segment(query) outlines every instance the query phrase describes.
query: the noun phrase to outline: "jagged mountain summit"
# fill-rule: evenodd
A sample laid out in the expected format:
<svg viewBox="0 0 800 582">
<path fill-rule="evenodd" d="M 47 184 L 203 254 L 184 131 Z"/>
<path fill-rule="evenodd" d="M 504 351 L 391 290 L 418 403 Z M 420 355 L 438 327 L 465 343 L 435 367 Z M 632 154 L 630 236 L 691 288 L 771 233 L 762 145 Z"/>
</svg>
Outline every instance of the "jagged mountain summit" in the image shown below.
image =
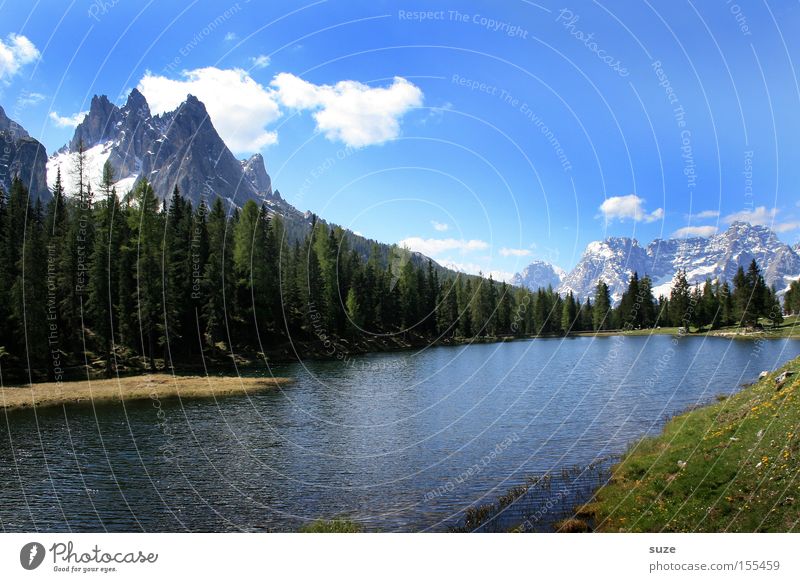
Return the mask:
<svg viewBox="0 0 800 582">
<path fill-rule="evenodd" d="M 85 152 L 90 183 L 96 186 L 101 179 L 103 166 L 108 160 L 114 172 L 118 192 L 122 194 L 131 189 L 139 179 L 145 178 L 151 183 L 156 194 L 162 199 L 168 197 L 176 186 L 196 204 L 202 198 L 210 199 L 218 195 L 233 205 L 240 206 L 249 199 L 263 201 L 272 198 L 271 181 L 264 165 L 263 157 L 258 153 L 247 160 L 237 160 L 216 131 L 203 103 L 190 94 L 175 111 L 153 116 L 145 97 L 137 89 L 133 89 L 123 107 L 117 107 L 104 96 L 94 96 L 89 111 L 77 128 L 70 142 L 47 162 L 47 179 L 51 189 L 59 166 L 68 191 L 75 188 L 74 166 L 77 153 L 82 143 Z"/>
<path fill-rule="evenodd" d="M 545 261 L 538 260 L 534 260 L 523 270 L 515 275 L 510 282 L 512 285 L 534 289 L 551 287 L 555 289 L 559 288 L 566 276 L 565 271 L 559 267 L 551 264 Z"/>
<path fill-rule="evenodd" d="M 18 176 L 28 189 L 32 197 L 46 199 L 50 197 L 45 178 L 45 168 L 47 160 L 46 150 L 40 142 L 30 136 L 26 130 L 18 123 L 7 116 L 4 110 L 0 105 L 0 186 L 5 192 L 9 190 L 13 177 Z"/>
<path fill-rule="evenodd" d="M 669 295 L 673 279 L 678 270 L 685 270 L 689 284 L 702 284 L 706 279 L 730 281 L 740 265 L 746 268 L 753 258 L 760 264 L 768 285 L 774 285 L 779 293 L 783 292 L 792 280 L 800 279 L 800 254 L 788 245 L 779 240 L 773 231 L 765 226 L 734 221 L 726 231 L 709 237 L 695 237 L 676 239 L 656 239 L 643 248 L 635 238 L 613 237 L 590 243 L 575 268 L 564 277 L 557 289 L 562 295 L 571 291 L 582 300 L 593 296 L 597 282 L 601 279 L 608 284 L 614 302 L 620 299 L 634 271 L 652 277 L 655 295 Z M 524 285 L 535 288 L 525 283 L 524 271 L 514 278 Z M 535 271 L 544 268 L 535 263 Z"/>
</svg>

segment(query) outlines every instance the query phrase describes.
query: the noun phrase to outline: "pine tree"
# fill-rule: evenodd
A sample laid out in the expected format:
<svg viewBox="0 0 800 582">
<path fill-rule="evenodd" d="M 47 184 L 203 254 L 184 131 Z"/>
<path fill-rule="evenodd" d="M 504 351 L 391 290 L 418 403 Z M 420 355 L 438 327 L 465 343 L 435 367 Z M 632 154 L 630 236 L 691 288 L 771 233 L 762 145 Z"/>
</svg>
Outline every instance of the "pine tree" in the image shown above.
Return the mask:
<svg viewBox="0 0 800 582">
<path fill-rule="evenodd" d="M 651 328 L 656 325 L 658 310 L 658 306 L 652 291 L 652 281 L 650 277 L 646 275 L 639 280 L 639 295 L 638 323 L 641 328 Z"/>
<path fill-rule="evenodd" d="M 691 304 L 691 297 L 689 285 L 684 270 L 679 270 L 675 277 L 669 300 L 670 318 L 672 326 L 688 328 L 691 321 L 692 314 L 690 310 Z"/>
<path fill-rule="evenodd" d="M 800 313 L 800 281 L 791 281 L 790 287 L 784 295 L 784 312 L 788 315 L 792 315 Z"/>
<path fill-rule="evenodd" d="M 638 273 L 634 272 L 630 278 L 627 290 L 623 294 L 618 309 L 618 316 L 622 329 L 637 329 L 640 325 L 641 316 L 639 312 L 641 299 L 640 294 Z"/>
<path fill-rule="evenodd" d="M 579 331 L 575 327 L 580 327 L 579 324 L 576 326 L 576 319 L 578 315 L 578 307 L 573 294 L 570 290 L 563 303 L 562 311 L 561 324 L 562 329 L 566 332 Z"/>
<path fill-rule="evenodd" d="M 175 356 L 184 356 L 190 353 L 192 342 L 187 341 L 194 330 L 194 315 L 192 307 L 193 279 L 192 265 L 193 211 L 191 203 L 182 196 L 177 186 L 175 186 L 167 208 L 163 242 L 162 276 L 164 308 L 163 320 L 160 325 L 158 342 L 163 350 L 166 365 L 173 366 Z M 201 272 L 198 266 L 197 273 Z"/>
<path fill-rule="evenodd" d="M 112 265 L 115 261 L 116 252 L 113 236 L 114 217 L 118 212 L 116 193 L 113 187 L 113 173 L 108 160 L 104 166 L 101 188 L 104 198 L 95 208 L 95 234 L 90 259 L 86 311 L 91 329 L 94 333 L 106 363 L 106 373 L 109 377 L 112 371 L 113 331 L 112 315 L 114 311 L 114 305 L 112 301 L 112 289 L 117 288 L 117 281 L 112 279 Z"/>
<path fill-rule="evenodd" d="M 609 329 L 610 325 L 610 320 L 611 303 L 610 292 L 607 284 L 601 280 L 598 282 L 595 293 L 595 299 L 593 313 L 593 329 L 597 331 Z"/>
<path fill-rule="evenodd" d="M 701 315 L 700 328 L 710 324 L 712 329 L 720 328 L 721 312 L 722 311 L 718 295 L 715 291 L 710 279 L 706 279 L 703 288 L 699 311 Z"/>
<path fill-rule="evenodd" d="M 227 303 L 231 298 L 231 283 L 232 275 L 231 254 L 226 245 L 228 230 L 228 224 L 222 199 L 218 197 L 214 201 L 207 223 L 209 248 L 203 283 L 205 301 L 203 307 L 203 313 L 206 323 L 205 338 L 208 345 L 212 347 L 227 339 Z"/>
<path fill-rule="evenodd" d="M 720 325 L 725 326 L 732 325 L 736 320 L 734 300 L 730 287 L 726 280 L 719 288 L 718 299 L 720 306 Z"/>
<path fill-rule="evenodd" d="M 21 341 L 25 356 L 24 360 L 28 366 L 29 378 L 34 377 L 36 370 L 43 370 L 46 365 L 48 350 L 48 329 L 46 307 L 47 294 L 46 287 L 46 263 L 41 259 L 45 254 L 43 237 L 44 233 L 44 212 L 41 201 L 37 199 L 36 208 L 31 208 L 28 202 L 28 193 L 18 178 L 15 187 L 20 189 L 20 196 L 26 200 L 27 216 L 22 234 L 22 246 L 17 267 L 17 276 L 12 285 L 12 323 L 14 332 Z M 12 192 L 16 189 L 12 183 Z"/>
</svg>

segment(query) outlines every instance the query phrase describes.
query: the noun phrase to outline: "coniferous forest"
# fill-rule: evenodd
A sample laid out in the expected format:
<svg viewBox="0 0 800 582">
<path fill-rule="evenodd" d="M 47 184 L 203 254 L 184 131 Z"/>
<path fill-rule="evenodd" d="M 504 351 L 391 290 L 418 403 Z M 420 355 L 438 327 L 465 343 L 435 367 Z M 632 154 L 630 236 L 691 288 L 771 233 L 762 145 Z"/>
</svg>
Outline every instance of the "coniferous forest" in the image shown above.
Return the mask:
<svg viewBox="0 0 800 582">
<path fill-rule="evenodd" d="M 101 185 L 88 184 L 79 158 L 77 192 L 65 192 L 60 172 L 50 201 L 31 200 L 22 181 L 15 179 L 8 193 L 0 193 L 0 349 L 2 371 L 34 380 L 61 379 L 73 371 L 103 373 L 200 365 L 200 356 L 224 358 L 235 354 L 265 357 L 283 347 L 285 356 L 341 357 L 349 352 L 478 338 L 564 334 L 582 331 L 625 330 L 667 326 L 702 329 L 735 324 L 756 325 L 761 317 L 780 324 L 782 309 L 773 289 L 767 287 L 755 261 L 746 270 L 740 267 L 730 286 L 727 282 L 690 287 L 683 272 L 678 273 L 670 297 L 653 297 L 651 279 L 634 273 L 618 305 L 613 307 L 607 284 L 599 282 L 593 300 L 580 301 L 570 293 L 562 297 L 551 288 L 529 291 L 485 278 L 450 272 L 429 261 L 413 260 L 409 251 L 395 247 L 387 254 L 376 245 L 368 254 L 350 247 L 345 231 L 310 217 L 310 228 L 303 237 L 289 237 L 280 216 L 251 200 L 232 211 L 218 197 L 195 206 L 177 189 L 162 203 L 145 180 L 130 192 L 118 197 L 108 164 Z M 797 310 L 798 289 L 793 288 L 787 296 L 787 309 Z"/>
</svg>

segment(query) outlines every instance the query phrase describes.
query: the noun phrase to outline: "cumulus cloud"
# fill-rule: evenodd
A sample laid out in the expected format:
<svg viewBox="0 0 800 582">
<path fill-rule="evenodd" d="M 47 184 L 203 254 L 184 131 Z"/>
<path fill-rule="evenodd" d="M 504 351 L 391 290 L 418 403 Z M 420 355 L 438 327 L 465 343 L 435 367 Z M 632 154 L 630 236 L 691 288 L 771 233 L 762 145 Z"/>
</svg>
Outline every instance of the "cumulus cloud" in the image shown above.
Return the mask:
<svg viewBox="0 0 800 582">
<path fill-rule="evenodd" d="M 145 96 L 154 114 L 175 110 L 186 98 L 187 94 L 195 95 L 205 104 L 213 124 L 227 145 L 237 154 L 252 152 L 277 142 L 277 133 L 265 128 L 282 116 L 281 107 L 312 111 L 318 128 L 329 140 L 343 142 L 353 148 L 382 143 L 399 135 L 401 119 L 406 112 L 422 103 L 422 91 L 407 80 L 396 77 L 390 86 L 373 88 L 356 81 L 347 80 L 331 85 L 315 85 L 289 73 L 281 73 L 275 76 L 268 87 L 261 85 L 242 69 L 221 69 L 214 66 L 181 72 L 180 79 L 173 79 L 147 72 L 138 84 L 138 88 Z M 258 68 L 269 65 L 269 58 L 263 54 L 253 59 L 253 66 Z"/>
<path fill-rule="evenodd" d="M 258 69 L 262 69 L 268 67 L 272 61 L 268 55 L 259 55 L 251 58 L 251 63 L 253 68 Z"/>
<path fill-rule="evenodd" d="M 505 257 L 512 256 L 519 257 L 523 257 L 531 255 L 533 253 L 528 249 L 524 249 L 508 248 L 504 247 L 499 250 L 499 254 Z"/>
<path fill-rule="evenodd" d="M 608 197 L 598 209 L 607 222 L 615 220 L 625 220 L 629 219 L 635 221 L 651 222 L 662 219 L 664 215 L 663 209 L 659 208 L 649 213 L 647 213 L 644 207 L 645 200 L 634 194 L 629 195 Z"/>
<path fill-rule="evenodd" d="M 8 35 L 5 41 L 0 38 L 0 81 L 6 81 L 20 72 L 22 67 L 37 60 L 40 56 L 40 52 L 30 40 L 26 36 L 13 34 Z"/>
<path fill-rule="evenodd" d="M 426 239 L 419 237 L 409 237 L 399 241 L 398 245 L 424 254 L 430 256 L 434 256 L 451 251 L 459 251 L 463 253 L 474 251 L 487 249 L 489 245 L 485 241 L 473 239 L 469 240 L 450 238 L 442 239 L 430 238 Z"/>
<path fill-rule="evenodd" d="M 61 116 L 55 111 L 50 111 L 49 116 L 50 120 L 58 127 L 62 128 L 69 127 L 76 127 L 81 123 L 88 112 L 86 111 L 76 113 L 70 116 Z"/>
<path fill-rule="evenodd" d="M 254 152 L 277 141 L 277 133 L 264 128 L 282 115 L 272 91 L 256 82 L 243 69 L 220 69 L 213 66 L 182 72 L 180 81 L 146 72 L 137 87 L 145 96 L 154 114 L 175 110 L 186 98 L 187 94 L 192 94 L 205 104 L 211 120 L 219 134 L 234 153 Z"/>
<path fill-rule="evenodd" d="M 717 233 L 718 229 L 714 226 L 687 226 L 677 230 L 673 233 L 673 237 L 677 238 L 692 237 L 708 237 Z"/>
<path fill-rule="evenodd" d="M 443 232 L 448 230 L 450 226 L 446 223 L 441 223 L 434 220 L 433 221 L 432 219 L 431 224 L 436 231 Z"/>
<path fill-rule="evenodd" d="M 311 110 L 318 129 L 329 140 L 342 142 L 349 146 L 360 147 L 382 143 L 397 137 L 400 131 L 400 120 L 407 111 L 422 104 L 423 95 L 421 90 L 404 78 L 395 77 L 390 86 L 374 88 L 356 81 L 347 80 L 331 85 L 316 85 L 289 73 L 282 73 L 275 76 L 271 83 L 277 92 L 277 97 L 281 104 L 287 107 L 300 110 Z"/>
</svg>

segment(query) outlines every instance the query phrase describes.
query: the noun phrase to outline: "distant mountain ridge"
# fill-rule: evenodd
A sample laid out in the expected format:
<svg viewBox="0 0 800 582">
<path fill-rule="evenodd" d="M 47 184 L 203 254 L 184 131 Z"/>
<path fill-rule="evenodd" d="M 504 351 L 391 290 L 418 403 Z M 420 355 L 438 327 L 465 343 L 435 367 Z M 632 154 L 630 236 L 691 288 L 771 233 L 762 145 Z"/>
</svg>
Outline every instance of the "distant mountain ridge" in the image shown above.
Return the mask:
<svg viewBox="0 0 800 582">
<path fill-rule="evenodd" d="M 564 276 L 556 288 L 562 295 L 571 292 L 582 300 L 593 296 L 598 281 L 602 279 L 609 287 L 613 300 L 618 301 L 625 290 L 633 272 L 650 276 L 653 281 L 655 295 L 669 295 L 673 279 L 678 270 L 685 270 L 689 284 L 702 284 L 708 277 L 712 280 L 731 280 L 740 265 L 745 267 L 754 259 L 759 263 L 768 285 L 774 285 L 781 294 L 793 280 L 800 278 L 800 256 L 797 245 L 793 248 L 779 240 L 773 231 L 765 226 L 735 222 L 725 231 L 709 237 L 694 237 L 679 239 L 656 239 L 644 247 L 635 239 L 624 237 L 611 237 L 588 244 L 577 266 Z M 530 287 L 527 271 L 533 266 L 535 272 L 547 272 L 544 262 L 538 261 L 514 278 L 515 283 Z"/>
<path fill-rule="evenodd" d="M 534 289 L 551 287 L 554 289 L 558 289 L 566 276 L 564 270 L 545 261 L 535 260 L 520 272 L 514 275 L 510 282 L 512 285 Z"/>
<path fill-rule="evenodd" d="M 48 199 L 50 195 L 45 178 L 45 167 L 47 160 L 46 150 L 40 142 L 30 136 L 26 130 L 18 123 L 7 116 L 5 110 L 0 106 L 0 186 L 5 192 L 9 191 L 12 180 L 16 175 L 20 178 L 34 198 L 38 197 L 44 200 Z"/>
</svg>

